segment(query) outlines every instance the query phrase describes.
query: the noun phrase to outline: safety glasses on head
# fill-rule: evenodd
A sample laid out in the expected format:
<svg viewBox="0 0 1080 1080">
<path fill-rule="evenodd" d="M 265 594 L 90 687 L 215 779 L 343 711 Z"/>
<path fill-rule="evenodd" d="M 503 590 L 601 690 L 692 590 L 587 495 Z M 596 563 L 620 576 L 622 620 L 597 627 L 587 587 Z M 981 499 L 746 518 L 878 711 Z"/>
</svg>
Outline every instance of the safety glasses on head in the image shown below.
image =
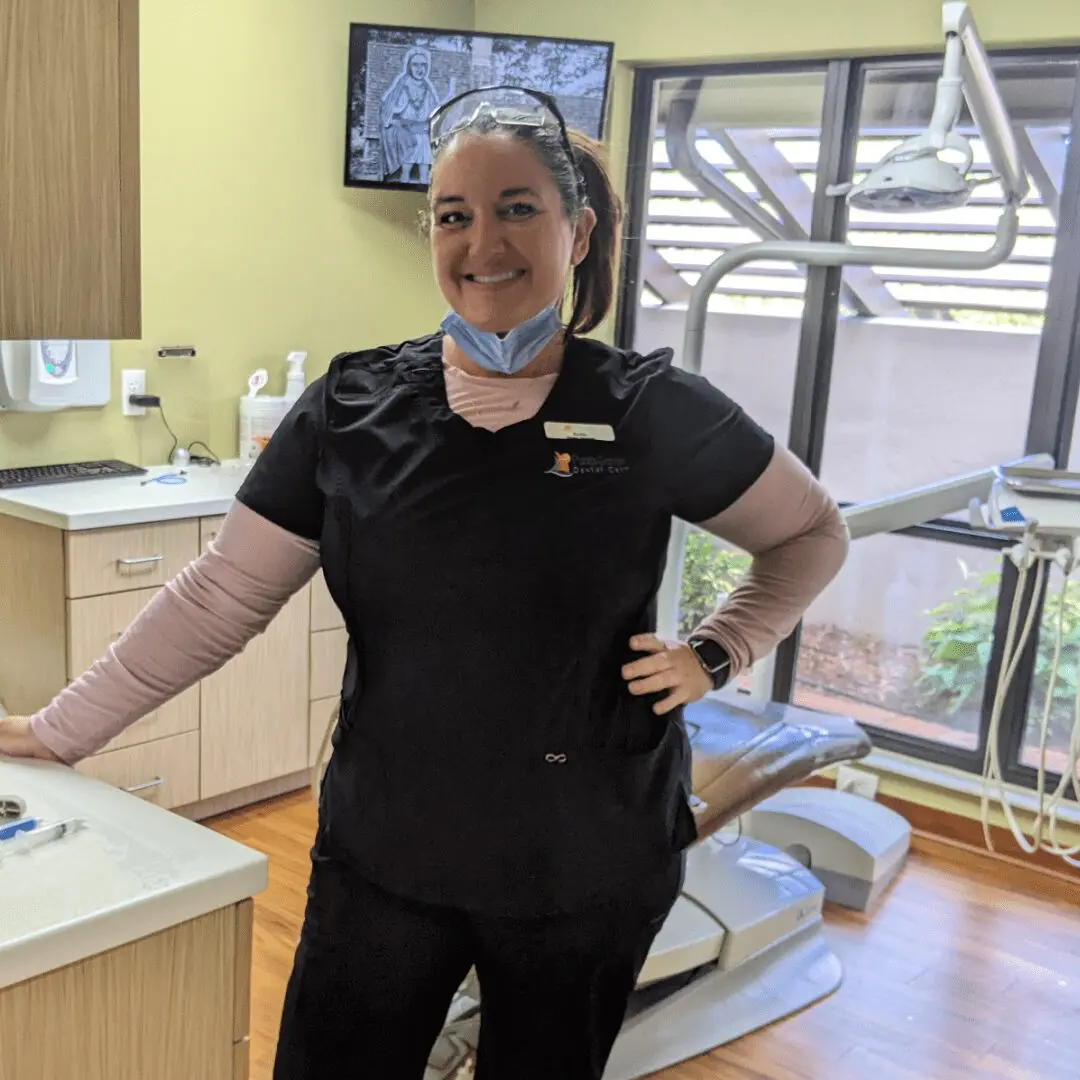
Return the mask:
<svg viewBox="0 0 1080 1080">
<path fill-rule="evenodd" d="M 497 127 L 547 129 L 557 132 L 567 159 L 573 163 L 575 158 L 564 118 L 554 99 L 541 91 L 508 85 L 500 85 L 472 89 L 452 98 L 437 108 L 429 117 L 429 137 L 432 148 L 435 152 L 457 133 L 467 130 L 487 131 Z"/>
</svg>

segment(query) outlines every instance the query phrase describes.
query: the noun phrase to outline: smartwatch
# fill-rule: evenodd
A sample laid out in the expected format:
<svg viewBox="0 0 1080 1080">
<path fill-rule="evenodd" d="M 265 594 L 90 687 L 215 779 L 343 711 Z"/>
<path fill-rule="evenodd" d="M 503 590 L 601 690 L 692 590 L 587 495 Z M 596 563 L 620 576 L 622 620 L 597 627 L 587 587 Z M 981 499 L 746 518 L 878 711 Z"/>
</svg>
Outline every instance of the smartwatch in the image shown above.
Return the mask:
<svg viewBox="0 0 1080 1080">
<path fill-rule="evenodd" d="M 696 637 L 689 640 L 688 644 L 695 654 L 702 667 L 712 680 L 714 690 L 719 690 L 729 681 L 731 670 L 731 660 L 726 650 L 714 641 L 704 638 Z"/>
</svg>

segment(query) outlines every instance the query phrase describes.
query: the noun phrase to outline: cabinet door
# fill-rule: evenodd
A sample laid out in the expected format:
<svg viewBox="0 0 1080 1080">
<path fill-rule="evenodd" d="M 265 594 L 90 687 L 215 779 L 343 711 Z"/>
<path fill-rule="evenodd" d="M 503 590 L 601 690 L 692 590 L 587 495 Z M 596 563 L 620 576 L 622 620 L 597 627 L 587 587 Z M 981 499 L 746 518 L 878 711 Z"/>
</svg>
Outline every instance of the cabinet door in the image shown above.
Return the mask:
<svg viewBox="0 0 1080 1080">
<path fill-rule="evenodd" d="M 140 302 L 138 40 L 138 0 L 4 0 L 0 5 L 0 160 L 0 339 L 133 339 L 141 337 Z"/>
<path fill-rule="evenodd" d="M 200 799 L 207 799 L 308 768 L 308 714 L 310 599 L 308 587 L 292 597 L 263 634 L 251 641 L 241 654 L 201 682 L 201 780 Z M 222 518 L 205 519 L 202 524 L 203 546 L 213 538 Z"/>
<path fill-rule="evenodd" d="M 232 1080 L 236 1075 L 237 988 L 248 990 L 247 974 L 250 970 L 250 901 L 207 914 L 0 990 L 0 1080 Z M 247 1024 L 246 1008 L 239 1019 Z"/>
</svg>

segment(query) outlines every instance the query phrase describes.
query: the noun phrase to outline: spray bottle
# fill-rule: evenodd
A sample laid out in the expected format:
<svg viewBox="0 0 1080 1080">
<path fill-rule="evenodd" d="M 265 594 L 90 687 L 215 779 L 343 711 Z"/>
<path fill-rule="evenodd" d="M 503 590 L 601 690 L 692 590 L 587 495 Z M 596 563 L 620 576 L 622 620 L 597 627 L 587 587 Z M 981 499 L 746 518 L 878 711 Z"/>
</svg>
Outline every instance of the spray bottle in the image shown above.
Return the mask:
<svg viewBox="0 0 1080 1080">
<path fill-rule="evenodd" d="M 305 376 L 304 365 L 307 353 L 299 350 L 288 353 L 287 360 L 288 366 L 284 397 L 286 403 L 290 407 L 302 394 L 305 388 Z"/>
</svg>

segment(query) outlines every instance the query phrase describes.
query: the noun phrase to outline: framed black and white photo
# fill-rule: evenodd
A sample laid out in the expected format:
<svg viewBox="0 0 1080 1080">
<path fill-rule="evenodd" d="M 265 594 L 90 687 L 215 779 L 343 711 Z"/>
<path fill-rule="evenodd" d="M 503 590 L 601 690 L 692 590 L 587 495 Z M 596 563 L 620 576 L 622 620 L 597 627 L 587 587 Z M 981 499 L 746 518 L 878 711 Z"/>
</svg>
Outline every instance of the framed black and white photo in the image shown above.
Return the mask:
<svg viewBox="0 0 1080 1080">
<path fill-rule="evenodd" d="M 612 43 L 362 24 L 350 24 L 344 185 L 419 191 L 427 189 L 431 163 L 427 119 L 440 104 L 465 91 L 489 85 L 515 85 L 544 91 L 556 100 L 568 125 L 599 141 L 604 135 L 613 51 Z"/>
</svg>

